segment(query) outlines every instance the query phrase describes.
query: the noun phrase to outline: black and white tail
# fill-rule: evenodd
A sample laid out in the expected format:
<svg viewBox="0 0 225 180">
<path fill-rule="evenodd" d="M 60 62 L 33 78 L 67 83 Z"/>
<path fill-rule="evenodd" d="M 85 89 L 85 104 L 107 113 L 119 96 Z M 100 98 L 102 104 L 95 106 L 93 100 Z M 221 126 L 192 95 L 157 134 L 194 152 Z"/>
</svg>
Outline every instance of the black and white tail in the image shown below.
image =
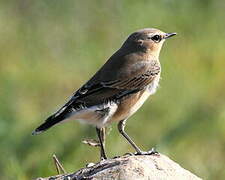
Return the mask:
<svg viewBox="0 0 225 180">
<path fill-rule="evenodd" d="M 62 108 L 57 112 L 46 119 L 47 120 L 32 132 L 32 135 L 36 135 L 41 133 L 45 131 L 56 124 L 60 122 L 69 117 L 70 111 L 69 113 L 69 108 L 64 106 L 63 108 Z"/>
</svg>

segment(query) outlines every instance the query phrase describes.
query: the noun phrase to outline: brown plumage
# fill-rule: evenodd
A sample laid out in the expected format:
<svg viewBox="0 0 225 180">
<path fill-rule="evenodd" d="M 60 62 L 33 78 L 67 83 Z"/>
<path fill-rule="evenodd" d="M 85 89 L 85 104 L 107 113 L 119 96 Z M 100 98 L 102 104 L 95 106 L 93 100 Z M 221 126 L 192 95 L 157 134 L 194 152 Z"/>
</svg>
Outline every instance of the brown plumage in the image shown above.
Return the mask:
<svg viewBox="0 0 225 180">
<path fill-rule="evenodd" d="M 140 149 L 128 138 L 124 131 L 124 124 L 126 119 L 136 112 L 148 97 L 156 91 L 159 82 L 161 67 L 160 69 L 159 56 L 160 50 L 165 39 L 176 34 L 174 33 L 165 33 L 159 30 L 151 28 L 143 29 L 131 34 L 118 51 L 112 55 L 109 59 L 91 79 L 77 91 L 76 91 L 72 97 L 64 106 L 51 116 L 40 126 L 32 134 L 37 134 L 66 119 L 73 116 L 73 119 L 77 119 L 96 126 L 101 135 L 101 129 L 108 125 L 110 123 L 115 121 L 120 122 L 118 127 L 120 131 L 125 137 L 134 147 L 138 153 L 141 153 Z M 104 150 L 103 139 L 98 133 L 100 142 L 102 145 L 102 152 Z M 105 158 L 104 152 L 101 155 Z"/>
</svg>

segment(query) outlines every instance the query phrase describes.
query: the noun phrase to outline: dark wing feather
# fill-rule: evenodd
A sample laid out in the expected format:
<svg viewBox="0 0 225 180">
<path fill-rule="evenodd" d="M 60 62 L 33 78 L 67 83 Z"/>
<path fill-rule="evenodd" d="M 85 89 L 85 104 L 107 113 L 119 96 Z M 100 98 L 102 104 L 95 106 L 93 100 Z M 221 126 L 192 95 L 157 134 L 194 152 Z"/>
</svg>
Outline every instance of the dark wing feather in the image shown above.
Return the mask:
<svg viewBox="0 0 225 180">
<path fill-rule="evenodd" d="M 86 84 L 74 94 L 73 98 L 73 107 L 74 105 L 75 107 L 78 102 L 78 104 L 83 103 L 88 106 L 96 105 L 101 103 L 108 99 L 116 99 L 121 96 L 122 93 L 124 97 L 127 94 L 133 93 L 137 92 L 141 90 L 151 83 L 154 79 L 160 72 L 160 65 L 155 61 L 153 61 L 149 63 L 142 63 L 142 62 L 134 64 L 132 68 L 132 65 L 127 76 L 121 76 L 121 78 L 113 79 L 105 81 L 100 79 L 99 81 L 90 81 Z"/>
<path fill-rule="evenodd" d="M 155 77 L 159 72 L 160 71 L 154 73 L 150 70 L 145 73 L 134 77 L 125 79 L 119 80 L 118 81 L 113 83 L 111 82 L 106 82 L 102 83 L 103 86 L 112 88 L 123 89 L 141 89 L 143 88 L 152 82 Z"/>
<path fill-rule="evenodd" d="M 156 60 L 150 63 L 142 62 L 132 65 L 126 73 L 124 73 L 120 76 L 117 75 L 115 79 L 111 78 L 110 80 L 105 80 L 105 78 L 98 78 L 101 77 L 107 77 L 107 72 L 103 76 L 100 71 L 88 82 L 74 94 L 70 100 L 61 108 L 57 112 L 52 115 L 41 125 L 32 133 L 37 134 L 41 132 L 46 130 L 52 126 L 71 116 L 72 112 L 76 111 L 83 108 L 92 106 L 102 104 L 102 103 L 111 101 L 118 102 L 122 98 L 129 95 L 137 92 L 141 90 L 151 83 L 154 79 L 160 72 L 160 67 Z M 114 72 L 108 72 L 112 74 Z"/>
<path fill-rule="evenodd" d="M 154 79 L 160 72 L 160 66 L 158 61 L 153 61 L 149 62 L 140 62 L 132 65 L 127 73 L 127 76 L 116 77 L 118 78 L 105 81 L 99 77 L 97 81 L 92 81 L 93 78 L 77 91 L 67 103 L 59 110 L 54 114 L 55 117 L 65 112 L 68 114 L 73 111 L 96 105 L 102 104 L 103 102 L 110 101 L 116 101 L 125 96 L 130 94 L 135 93 L 141 90 L 151 83 Z M 101 71 L 100 71 L 93 77 L 101 76 Z M 107 73 L 103 76 L 107 77 Z"/>
</svg>

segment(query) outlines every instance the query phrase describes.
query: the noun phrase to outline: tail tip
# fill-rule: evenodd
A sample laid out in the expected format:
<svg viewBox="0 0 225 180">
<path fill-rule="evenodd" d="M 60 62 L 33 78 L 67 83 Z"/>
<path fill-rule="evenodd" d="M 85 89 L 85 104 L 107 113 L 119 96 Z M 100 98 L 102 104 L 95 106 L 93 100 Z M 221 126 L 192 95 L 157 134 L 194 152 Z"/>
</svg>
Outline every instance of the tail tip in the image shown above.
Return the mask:
<svg viewBox="0 0 225 180">
<path fill-rule="evenodd" d="M 43 132 L 42 130 L 35 129 L 32 133 L 32 135 L 37 135 Z"/>
</svg>

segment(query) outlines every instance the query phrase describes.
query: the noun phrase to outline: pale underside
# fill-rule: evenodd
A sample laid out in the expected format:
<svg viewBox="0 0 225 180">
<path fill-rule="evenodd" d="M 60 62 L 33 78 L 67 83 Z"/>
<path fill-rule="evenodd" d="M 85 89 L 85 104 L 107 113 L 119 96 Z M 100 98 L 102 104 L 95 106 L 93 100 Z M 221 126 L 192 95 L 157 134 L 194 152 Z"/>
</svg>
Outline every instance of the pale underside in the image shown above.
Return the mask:
<svg viewBox="0 0 225 180">
<path fill-rule="evenodd" d="M 159 83 L 160 75 L 159 73 L 155 78 L 146 88 L 143 92 L 139 93 L 139 95 L 137 99 L 130 107 L 126 107 L 128 103 L 124 103 L 124 105 L 118 104 L 114 102 L 110 102 L 106 104 L 102 104 L 93 106 L 76 111 L 72 112 L 69 116 L 70 118 L 66 120 L 79 120 L 80 122 L 90 124 L 100 128 L 103 127 L 107 126 L 109 123 L 118 121 L 129 118 L 132 115 L 140 108 L 150 95 L 154 94 L 156 91 Z M 129 98 L 133 98 L 133 96 L 129 96 L 126 100 L 130 101 Z M 118 113 L 121 110 L 119 109 L 123 109 L 122 112 Z M 64 121 L 61 122 L 65 122 L 65 119 Z"/>
</svg>

